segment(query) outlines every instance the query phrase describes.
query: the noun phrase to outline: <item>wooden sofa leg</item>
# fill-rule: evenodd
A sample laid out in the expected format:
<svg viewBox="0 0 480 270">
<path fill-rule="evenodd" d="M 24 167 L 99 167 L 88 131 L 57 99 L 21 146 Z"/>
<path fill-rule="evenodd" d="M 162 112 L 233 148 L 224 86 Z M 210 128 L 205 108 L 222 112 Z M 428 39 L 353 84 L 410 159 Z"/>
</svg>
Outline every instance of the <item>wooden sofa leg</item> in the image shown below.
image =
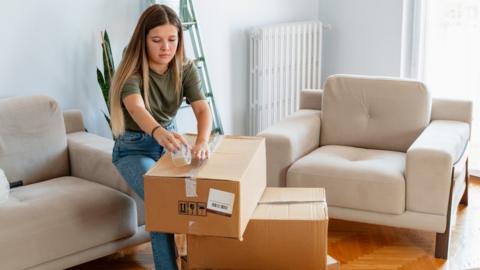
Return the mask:
<svg viewBox="0 0 480 270">
<path fill-rule="evenodd" d="M 444 259 L 448 259 L 449 248 L 450 236 L 450 228 L 448 227 L 445 233 L 436 233 L 435 252 L 435 257 L 437 258 Z"/>
<path fill-rule="evenodd" d="M 464 192 L 460 201 L 460 203 L 466 206 L 468 206 L 468 196 L 469 180 L 470 176 L 469 175 L 468 164 L 468 160 L 467 158 L 466 167 L 466 171 L 465 182 L 466 186 Z"/>
</svg>

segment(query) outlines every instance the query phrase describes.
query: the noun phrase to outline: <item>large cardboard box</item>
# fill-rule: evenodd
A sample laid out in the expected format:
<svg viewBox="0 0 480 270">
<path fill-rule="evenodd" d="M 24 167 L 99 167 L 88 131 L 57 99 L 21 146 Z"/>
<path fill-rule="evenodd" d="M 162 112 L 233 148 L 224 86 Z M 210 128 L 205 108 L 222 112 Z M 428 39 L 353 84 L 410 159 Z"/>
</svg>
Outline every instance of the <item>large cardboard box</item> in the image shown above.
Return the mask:
<svg viewBox="0 0 480 270">
<path fill-rule="evenodd" d="M 327 263 L 326 270 L 340 270 L 340 263 L 336 260 L 330 256 L 327 255 Z M 188 261 L 187 257 L 182 257 L 180 264 L 179 269 L 185 270 L 190 269 L 188 265 Z M 267 270 L 269 269 L 265 269 L 263 270 Z"/>
<path fill-rule="evenodd" d="M 264 193 L 245 232 L 243 241 L 217 237 L 187 236 L 187 245 L 188 265 L 190 269 L 287 269 L 318 270 L 325 269 L 327 262 L 327 244 L 328 216 L 324 188 L 266 188 Z"/>
<path fill-rule="evenodd" d="M 265 142 L 264 138 L 239 136 L 223 136 L 209 159 L 205 163 L 178 167 L 174 165 L 169 154 L 164 155 L 144 176 L 146 230 L 153 231 L 227 237 L 241 239 L 249 221 L 266 186 L 266 163 Z M 195 138 L 188 137 L 189 141 Z"/>
</svg>

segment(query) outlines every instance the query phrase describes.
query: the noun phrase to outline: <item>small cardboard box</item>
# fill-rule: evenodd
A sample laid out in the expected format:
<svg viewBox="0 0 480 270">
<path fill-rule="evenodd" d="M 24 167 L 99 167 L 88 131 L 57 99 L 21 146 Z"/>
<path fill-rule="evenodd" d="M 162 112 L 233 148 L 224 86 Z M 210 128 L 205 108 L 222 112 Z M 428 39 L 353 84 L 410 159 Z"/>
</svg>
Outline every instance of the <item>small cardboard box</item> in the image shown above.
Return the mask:
<svg viewBox="0 0 480 270">
<path fill-rule="evenodd" d="M 144 178 L 145 196 L 145 210 L 146 230 L 153 231 L 199 235 L 228 237 L 241 239 L 249 221 L 266 186 L 266 163 L 265 142 L 264 138 L 258 137 L 234 136 L 222 136 L 215 150 L 207 161 L 202 164 L 190 165 L 176 168 L 167 152 L 146 174 Z M 187 140 L 195 140 L 191 136 Z"/>
<path fill-rule="evenodd" d="M 266 189 L 245 232 L 243 241 L 217 237 L 187 236 L 187 243 L 188 265 L 190 269 L 289 269 L 316 270 L 325 269 L 327 264 L 327 248 L 328 216 L 324 188 L 267 188 Z"/>
</svg>

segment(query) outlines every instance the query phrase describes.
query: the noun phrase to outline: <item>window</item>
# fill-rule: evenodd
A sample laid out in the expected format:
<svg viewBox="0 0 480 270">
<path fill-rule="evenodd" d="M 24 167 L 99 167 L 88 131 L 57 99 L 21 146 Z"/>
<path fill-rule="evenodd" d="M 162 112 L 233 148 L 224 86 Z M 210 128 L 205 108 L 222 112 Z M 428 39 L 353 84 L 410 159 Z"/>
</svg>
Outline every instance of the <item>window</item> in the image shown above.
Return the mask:
<svg viewBox="0 0 480 270">
<path fill-rule="evenodd" d="M 429 89 L 434 97 L 461 99 L 471 99 L 474 103 L 474 123 L 472 129 L 470 164 L 471 174 L 480 175 L 480 57 L 480 0 L 422 0 L 422 12 L 416 13 L 423 17 L 416 20 L 422 22 L 419 40 L 421 44 L 413 47 L 422 48 L 419 54 L 418 77 L 426 82 Z"/>
</svg>

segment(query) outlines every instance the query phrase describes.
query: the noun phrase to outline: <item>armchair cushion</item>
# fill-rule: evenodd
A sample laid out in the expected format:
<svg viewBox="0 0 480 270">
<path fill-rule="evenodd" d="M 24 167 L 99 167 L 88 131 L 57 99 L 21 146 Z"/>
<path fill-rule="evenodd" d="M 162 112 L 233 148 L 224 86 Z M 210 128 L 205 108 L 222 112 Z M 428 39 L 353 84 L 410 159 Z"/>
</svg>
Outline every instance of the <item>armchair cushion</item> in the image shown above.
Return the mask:
<svg viewBox="0 0 480 270">
<path fill-rule="evenodd" d="M 389 78 L 378 78 L 359 76 L 336 75 L 328 78 L 325 85 L 322 108 L 323 112 L 322 119 L 321 145 L 343 145 L 364 148 L 405 152 L 408 148 L 420 134 L 430 121 L 431 99 L 423 83 L 415 81 Z"/>
<path fill-rule="evenodd" d="M 44 262 L 119 239 L 133 235 L 137 230 L 135 205 L 133 200 L 122 193 L 107 187 L 75 177 L 61 177 L 13 189 L 7 202 L 0 207 L 1 226 L 0 235 L 0 247 L 4 247 L 0 253 L 1 269 L 23 269 Z"/>
<path fill-rule="evenodd" d="M 61 176 L 65 176 L 69 174 L 69 167 L 67 143 L 65 128 L 62 111 L 57 103 L 51 98 L 45 96 L 25 97 L 16 97 L 0 99 L 0 164 L 10 182 L 22 180 L 24 185 Z"/>
<path fill-rule="evenodd" d="M 323 146 L 295 162 L 287 172 L 287 187 L 325 187 L 327 196 L 327 202 L 330 206 L 334 206 L 392 214 L 402 214 L 405 210 L 405 187 L 404 172 L 406 155 L 404 153 L 389 151 L 365 149 L 345 146 L 330 145 Z"/>
</svg>

